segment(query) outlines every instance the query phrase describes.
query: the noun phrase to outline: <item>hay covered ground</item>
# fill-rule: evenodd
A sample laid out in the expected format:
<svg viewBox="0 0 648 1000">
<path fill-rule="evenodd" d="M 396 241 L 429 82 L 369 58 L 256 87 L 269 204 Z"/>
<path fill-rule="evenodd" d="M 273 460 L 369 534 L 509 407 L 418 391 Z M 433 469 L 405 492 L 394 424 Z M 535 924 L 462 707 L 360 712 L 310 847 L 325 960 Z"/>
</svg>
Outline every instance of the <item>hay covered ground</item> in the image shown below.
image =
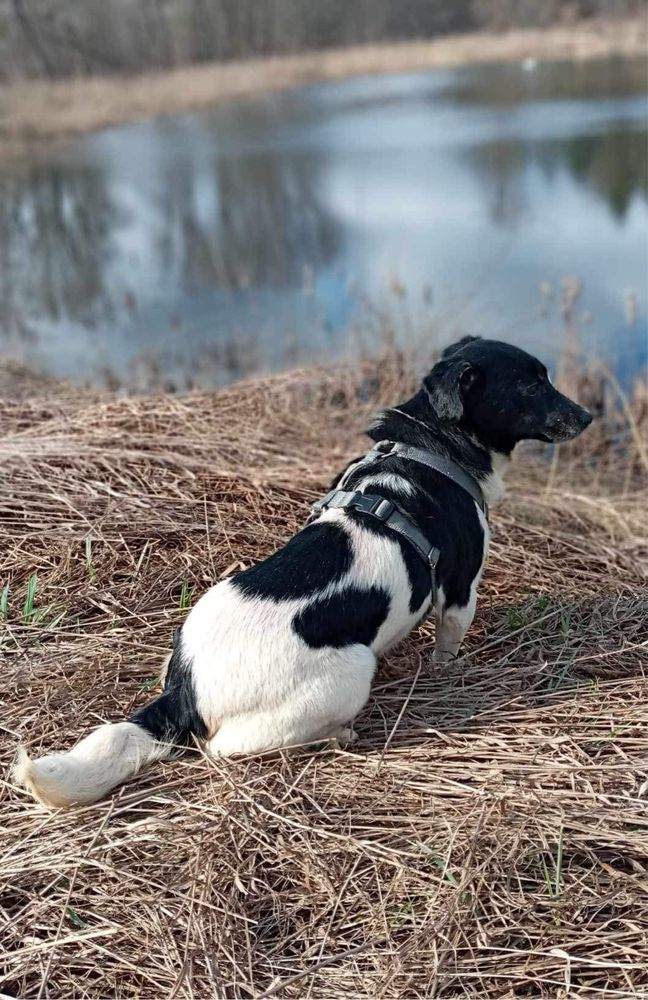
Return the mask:
<svg viewBox="0 0 648 1000">
<path fill-rule="evenodd" d="M 614 404 L 585 436 L 549 461 L 533 450 L 522 453 L 511 472 L 509 497 L 492 516 L 494 544 L 464 662 L 439 671 L 430 667 L 434 627 L 427 623 L 382 663 L 369 706 L 358 721 L 359 741 L 351 747 L 221 762 L 194 752 L 152 768 L 106 802 L 67 813 L 50 814 L 11 784 L 10 767 L 19 741 L 36 753 L 65 748 L 98 722 L 121 719 L 149 698 L 172 635 L 192 600 L 211 582 L 273 551 L 303 522 L 310 503 L 360 444 L 358 434 L 377 404 L 398 399 L 411 387 L 410 375 L 395 362 L 353 373 L 312 371 L 247 382 L 213 395 L 115 399 L 43 384 L 0 406 L 0 574 L 1 656 L 2 791 L 0 802 L 0 996 L 82 998 L 407 997 L 644 997 L 648 995 L 648 631 L 645 394 L 629 410 Z"/>
</svg>

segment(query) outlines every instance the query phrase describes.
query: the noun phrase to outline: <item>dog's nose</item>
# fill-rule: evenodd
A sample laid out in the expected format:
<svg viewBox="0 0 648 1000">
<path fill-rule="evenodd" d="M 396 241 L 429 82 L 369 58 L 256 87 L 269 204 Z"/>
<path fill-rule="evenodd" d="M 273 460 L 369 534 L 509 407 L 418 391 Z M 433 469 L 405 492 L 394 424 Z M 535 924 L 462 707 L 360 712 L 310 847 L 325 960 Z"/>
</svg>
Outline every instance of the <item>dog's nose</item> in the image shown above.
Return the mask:
<svg viewBox="0 0 648 1000">
<path fill-rule="evenodd" d="M 592 423 L 593 417 L 592 413 L 585 408 L 581 407 L 581 420 L 584 430 Z"/>
</svg>

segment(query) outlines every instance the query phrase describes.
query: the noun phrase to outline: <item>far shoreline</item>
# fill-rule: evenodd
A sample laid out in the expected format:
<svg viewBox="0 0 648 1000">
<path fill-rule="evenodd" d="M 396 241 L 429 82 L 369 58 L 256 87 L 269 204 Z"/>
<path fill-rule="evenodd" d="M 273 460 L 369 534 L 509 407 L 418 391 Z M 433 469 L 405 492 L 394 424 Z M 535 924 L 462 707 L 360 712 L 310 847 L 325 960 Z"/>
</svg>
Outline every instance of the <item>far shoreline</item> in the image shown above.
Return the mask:
<svg viewBox="0 0 648 1000">
<path fill-rule="evenodd" d="M 193 111 L 304 86 L 373 74 L 414 72 L 476 64 L 568 60 L 580 61 L 610 57 L 648 56 L 648 25 L 640 18 L 615 21 L 596 19 L 544 29 L 517 29 L 498 34 L 485 32 L 441 37 L 430 40 L 326 50 L 237 62 L 186 65 L 172 70 L 129 77 L 93 77 L 53 82 L 23 81 L 0 87 L 0 159 L 21 158 L 45 143 L 132 122 Z"/>
</svg>

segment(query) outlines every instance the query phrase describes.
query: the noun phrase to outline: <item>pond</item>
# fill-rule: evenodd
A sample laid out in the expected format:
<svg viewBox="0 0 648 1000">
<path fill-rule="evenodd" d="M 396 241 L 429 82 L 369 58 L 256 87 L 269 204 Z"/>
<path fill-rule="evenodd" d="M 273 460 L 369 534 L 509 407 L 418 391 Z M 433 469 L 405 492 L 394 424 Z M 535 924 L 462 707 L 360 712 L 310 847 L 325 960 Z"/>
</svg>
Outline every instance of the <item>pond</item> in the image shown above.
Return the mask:
<svg viewBox="0 0 648 1000">
<path fill-rule="evenodd" d="M 598 62 L 475 66 L 447 71 L 359 78 L 106 130 L 60 145 L 0 171 L 0 354 L 19 358 L 42 372 L 99 384 L 186 386 L 218 384 L 254 372 L 377 350 L 387 337 L 401 344 L 441 345 L 466 332 L 511 339 L 555 362 L 566 341 L 610 364 L 625 384 L 647 363 L 648 208 L 646 99 L 643 62 L 611 60 Z"/>
</svg>

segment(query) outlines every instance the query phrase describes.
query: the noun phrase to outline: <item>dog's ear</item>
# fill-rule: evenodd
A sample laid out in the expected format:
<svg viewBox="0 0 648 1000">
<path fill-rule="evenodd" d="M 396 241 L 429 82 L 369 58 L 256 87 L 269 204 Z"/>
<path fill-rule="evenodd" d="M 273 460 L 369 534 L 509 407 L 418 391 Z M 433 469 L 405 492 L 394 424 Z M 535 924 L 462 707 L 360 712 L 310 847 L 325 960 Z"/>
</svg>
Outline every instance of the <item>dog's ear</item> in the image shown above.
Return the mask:
<svg viewBox="0 0 648 1000">
<path fill-rule="evenodd" d="M 442 359 L 448 358 L 470 343 L 483 339 L 480 336 L 466 335 L 458 341 L 445 348 L 441 355 Z"/>
<path fill-rule="evenodd" d="M 481 382 L 482 374 L 477 366 L 458 356 L 452 356 L 441 359 L 423 380 L 423 387 L 429 398 L 432 408 L 440 418 L 451 421 L 459 421 L 464 414 L 465 401 L 469 392 Z"/>
</svg>

